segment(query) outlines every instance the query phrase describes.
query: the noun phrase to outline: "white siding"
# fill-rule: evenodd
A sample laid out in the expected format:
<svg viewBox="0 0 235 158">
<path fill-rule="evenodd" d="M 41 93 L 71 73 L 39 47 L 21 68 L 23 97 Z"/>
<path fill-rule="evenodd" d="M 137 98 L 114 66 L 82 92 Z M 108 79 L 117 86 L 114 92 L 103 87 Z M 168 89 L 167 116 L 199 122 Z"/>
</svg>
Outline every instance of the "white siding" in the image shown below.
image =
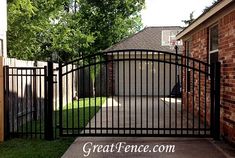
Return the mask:
<svg viewBox="0 0 235 158">
<path fill-rule="evenodd" d="M 142 63 L 142 67 L 141 65 L 141 61 L 136 61 L 136 62 L 132 59 L 129 64 L 129 61 L 124 61 L 116 62 L 114 66 L 115 72 L 114 70 L 115 76 L 115 95 L 129 95 L 133 96 L 136 94 L 137 96 L 144 95 L 149 95 L 149 96 L 153 95 L 157 96 L 159 94 L 160 96 L 169 95 L 171 91 L 176 84 L 177 79 L 176 77 L 177 75 L 175 69 L 176 71 L 176 65 L 167 63 L 159 62 L 156 61 L 154 62 L 151 61 L 147 62 L 143 60 Z M 150 60 L 152 57 L 150 54 L 149 56 Z M 165 72 L 164 69 L 164 64 L 165 66 Z M 141 78 L 142 75 L 142 80 Z"/>
</svg>

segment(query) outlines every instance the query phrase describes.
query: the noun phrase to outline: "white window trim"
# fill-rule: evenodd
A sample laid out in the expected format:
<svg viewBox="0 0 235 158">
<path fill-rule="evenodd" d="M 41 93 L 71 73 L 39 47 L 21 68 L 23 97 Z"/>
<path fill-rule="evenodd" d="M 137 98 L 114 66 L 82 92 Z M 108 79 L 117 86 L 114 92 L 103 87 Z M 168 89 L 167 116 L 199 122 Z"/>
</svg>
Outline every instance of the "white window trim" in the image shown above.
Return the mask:
<svg viewBox="0 0 235 158">
<path fill-rule="evenodd" d="M 217 50 L 209 51 L 209 53 L 215 53 L 219 51 L 219 49 L 215 49 Z"/>
<path fill-rule="evenodd" d="M 210 40 L 211 41 L 211 35 L 210 37 L 211 33 L 211 29 L 215 26 L 217 25 L 218 27 L 218 23 L 216 23 L 212 25 L 209 27 L 209 36 L 208 40 L 209 40 L 208 42 L 209 46 L 208 44 L 209 58 L 209 65 L 210 63 L 210 54 L 213 53 L 219 52 L 219 49 L 211 50 L 213 51 L 210 50 L 211 44 Z"/>
<path fill-rule="evenodd" d="M 219 49 L 215 49 L 217 50 L 210 51 L 209 54 L 209 64 L 211 64 L 210 61 L 210 56 L 211 54 L 216 53 L 218 52 L 219 54 Z"/>
<path fill-rule="evenodd" d="M 209 27 L 209 40 L 208 38 L 209 42 L 208 40 L 209 48 L 208 46 L 209 55 L 209 59 L 208 63 L 211 64 L 210 61 L 210 56 L 211 54 L 219 52 L 219 49 L 213 50 L 212 51 L 210 50 L 211 44 L 210 40 L 211 41 L 210 37 L 211 39 L 210 33 L 211 35 L 211 28 L 212 28 L 217 25 L 218 27 L 218 23 L 216 23 L 212 25 Z"/>
<path fill-rule="evenodd" d="M 209 62 L 208 60 L 209 66 L 210 64 L 211 66 L 210 59 L 210 55 L 216 53 L 220 54 L 219 53 L 219 50 L 218 49 L 210 52 L 209 53 Z M 210 66 L 208 67 L 208 71 L 210 74 Z M 211 80 L 210 76 L 208 76 L 208 79 Z"/>
<path fill-rule="evenodd" d="M 210 33 L 211 35 L 211 28 L 212 28 L 217 25 L 218 27 L 218 23 L 216 23 L 214 24 L 209 27 L 209 31 L 208 44 L 208 53 L 209 51 L 208 62 L 210 66 L 211 64 L 211 59 L 210 61 L 211 57 L 210 58 L 211 54 L 215 53 L 219 53 L 219 49 L 211 50 L 213 51 L 210 50 L 211 44 L 210 40 L 211 41 L 210 37 L 211 39 Z M 209 65 L 208 72 L 210 72 L 210 67 Z M 208 79 L 211 80 L 210 76 L 209 75 Z M 219 35 L 219 30 L 218 33 Z"/>
</svg>

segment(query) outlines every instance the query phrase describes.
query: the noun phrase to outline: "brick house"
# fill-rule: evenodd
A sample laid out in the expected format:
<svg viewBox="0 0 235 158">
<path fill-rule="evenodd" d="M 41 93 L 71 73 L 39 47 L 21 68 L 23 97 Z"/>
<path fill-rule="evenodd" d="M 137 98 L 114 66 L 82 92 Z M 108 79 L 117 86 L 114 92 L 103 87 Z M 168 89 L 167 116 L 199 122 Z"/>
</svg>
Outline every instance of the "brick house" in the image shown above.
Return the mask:
<svg viewBox="0 0 235 158">
<path fill-rule="evenodd" d="M 154 85 L 154 89 L 159 89 L 159 92 L 155 90 L 153 94 L 153 95 L 157 96 L 170 95 L 172 88 L 176 85 L 175 80 L 170 80 L 170 73 L 166 73 L 165 79 L 164 76 L 164 63 L 160 63 L 159 68 L 160 84 L 159 88 L 155 83 L 158 83 L 158 79 L 156 76 L 153 82 L 150 78 L 147 82 L 147 77 L 151 78 L 152 70 L 152 66 L 145 66 L 153 63 L 149 61 L 144 61 L 141 65 L 141 61 L 136 61 L 136 65 L 134 60 L 136 52 L 137 58 L 143 55 L 143 58 L 151 59 L 153 57 L 151 52 L 162 51 L 168 52 L 175 53 L 174 45 L 176 41 L 175 36 L 183 29 L 179 26 L 160 26 L 156 27 L 147 27 L 133 35 L 132 35 L 113 45 L 105 50 L 105 52 L 112 52 L 108 56 L 109 58 L 120 59 L 128 59 L 131 61 L 120 61 L 118 64 L 117 62 L 113 64 L 110 61 L 109 66 L 109 84 L 109 94 L 114 93 L 114 95 L 119 95 L 123 96 L 128 95 L 132 96 L 136 95 L 138 96 L 152 94 L 152 88 Z M 175 76 L 176 67 L 171 67 L 170 69 L 170 64 L 165 64 L 166 72 L 171 72 L 171 76 Z M 141 75 L 143 79 L 142 85 L 138 84 L 136 88 L 134 84 L 135 83 L 134 76 L 135 69 L 137 70 L 136 75 L 137 81 L 135 82 L 140 83 Z M 179 52 L 177 53 L 182 53 L 182 44 L 179 43 Z M 155 65 L 156 72 L 153 74 L 158 75 L 158 70 L 157 65 Z M 164 59 L 164 53 L 160 54 L 160 58 Z M 164 81 L 171 84 L 166 84 L 164 89 Z M 155 53 L 154 58 L 157 58 L 158 53 Z M 142 69 L 136 68 L 136 67 L 142 65 Z M 121 77 L 124 73 L 125 78 Z M 132 77 L 128 77 L 130 73 Z M 179 70 L 177 74 L 180 74 Z M 114 75 L 118 73 L 120 75 Z M 148 77 L 147 74 L 151 74 Z M 119 66 L 116 65 L 119 64 Z"/>
<path fill-rule="evenodd" d="M 192 57 L 211 64 L 220 60 L 221 64 L 221 78 L 220 113 L 220 126 L 221 136 L 230 142 L 235 143 L 235 1 L 231 0 L 222 0 L 215 4 L 200 16 L 196 20 L 177 35 L 177 40 L 182 39 L 184 44 L 184 55 Z M 193 90 L 188 90 L 188 85 L 190 85 L 192 81 L 189 81 L 187 75 L 187 71 L 183 71 L 183 79 L 188 83 L 183 86 L 183 102 L 186 102 L 186 95 L 191 96 L 191 91 Z M 196 83 L 198 79 L 198 76 L 194 76 Z M 202 94 L 204 92 L 199 92 Z M 206 80 L 210 80 L 209 78 Z"/>
</svg>

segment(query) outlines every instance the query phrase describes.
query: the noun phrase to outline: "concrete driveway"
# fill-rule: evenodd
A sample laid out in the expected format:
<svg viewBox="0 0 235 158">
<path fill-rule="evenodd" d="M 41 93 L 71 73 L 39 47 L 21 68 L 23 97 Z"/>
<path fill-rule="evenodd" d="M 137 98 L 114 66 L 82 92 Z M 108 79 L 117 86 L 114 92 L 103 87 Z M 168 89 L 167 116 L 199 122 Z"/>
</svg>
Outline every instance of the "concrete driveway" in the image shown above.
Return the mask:
<svg viewBox="0 0 235 158">
<path fill-rule="evenodd" d="M 146 97 L 114 97 L 112 98 L 108 98 L 99 111 L 86 126 L 88 128 L 102 128 L 102 133 L 115 134 L 117 133 L 122 134 L 140 134 L 180 134 L 181 132 L 186 135 L 187 131 L 186 130 L 181 131 L 181 128 L 192 128 L 192 117 L 187 121 L 186 112 L 182 113 L 182 107 L 180 99 L 168 98 Z M 101 130 L 95 130 L 86 130 L 86 132 L 97 133 L 101 133 Z M 194 128 L 198 127 L 197 119 L 195 116 L 195 120 Z M 203 125 L 201 125 L 201 134 L 204 134 Z M 128 128 L 125 131 L 121 128 Z M 190 135 L 193 131 L 188 131 Z M 163 128 L 167 130 L 158 130 Z M 195 135 L 198 131 L 195 130 Z M 174 128 L 179 130 L 173 130 Z M 110 129 L 114 128 L 114 130 Z M 119 130 L 116 129 L 120 128 Z"/>
<path fill-rule="evenodd" d="M 98 113 L 94 116 L 87 128 L 92 127 L 100 128 L 100 127 L 104 128 L 103 133 L 112 133 L 117 134 L 118 130 L 106 130 L 106 128 L 124 128 L 122 127 L 129 128 L 164 128 L 175 128 L 186 127 L 187 125 L 186 115 L 181 113 L 181 104 L 180 100 L 166 100 L 162 98 L 130 97 L 115 97 L 113 98 L 108 98 L 107 102 L 102 107 Z M 215 142 L 211 139 L 193 138 L 172 138 L 150 137 L 84 137 L 86 138 L 79 137 L 75 141 L 69 148 L 63 156 L 63 158 L 77 158 L 84 157 L 85 153 L 83 147 L 88 141 L 94 145 L 106 145 L 115 144 L 119 142 L 124 142 L 131 145 L 149 145 L 151 149 L 156 145 L 175 145 L 175 152 L 171 153 L 163 153 L 150 151 L 150 152 L 103 152 L 99 152 L 95 151 L 90 153 L 88 157 L 94 158 L 115 157 L 138 157 L 142 158 L 147 157 L 170 158 L 198 158 L 196 157 L 205 158 L 226 158 L 235 157 L 234 151 L 235 150 L 219 142 Z M 143 130 L 142 129 L 142 134 L 163 134 L 164 130 Z M 135 133 L 140 134 L 141 130 L 125 130 L 125 134 Z M 102 130 L 91 130 L 92 133 L 100 133 Z M 172 130 L 171 133 L 173 134 L 182 132 L 178 130 Z M 119 130 L 120 134 L 124 133 L 124 130 Z M 170 131 L 165 130 L 165 134 L 169 134 Z M 189 127 L 193 126 L 188 120 Z M 194 126 L 196 129 L 197 125 Z"/>
<path fill-rule="evenodd" d="M 149 145 L 151 149 L 156 145 L 175 145 L 175 152 L 171 153 L 167 152 L 159 153 L 161 152 L 127 152 L 123 151 L 119 152 L 115 151 L 116 152 L 100 152 L 94 151 L 96 152 L 91 151 L 87 157 L 90 158 L 116 158 L 120 157 L 127 158 L 158 158 L 231 158 L 235 157 L 235 150 L 227 145 L 220 142 L 214 142 L 210 139 L 188 138 L 170 138 L 136 137 L 84 137 L 86 138 L 79 137 L 75 141 L 69 148 L 61 158 L 83 158 L 87 153 L 91 146 L 85 146 L 85 149 L 83 149 L 85 144 L 91 142 L 95 145 L 106 145 L 115 144 L 119 142 L 126 142 L 126 144 L 135 145 Z"/>
</svg>

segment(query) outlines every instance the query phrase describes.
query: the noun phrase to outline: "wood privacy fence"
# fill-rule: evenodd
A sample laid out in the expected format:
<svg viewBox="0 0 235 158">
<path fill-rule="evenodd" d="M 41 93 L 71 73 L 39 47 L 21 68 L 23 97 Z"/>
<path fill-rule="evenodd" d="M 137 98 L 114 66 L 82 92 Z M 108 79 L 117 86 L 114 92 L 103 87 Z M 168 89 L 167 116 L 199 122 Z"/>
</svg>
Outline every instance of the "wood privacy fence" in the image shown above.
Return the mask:
<svg viewBox="0 0 235 158">
<path fill-rule="evenodd" d="M 44 119 L 45 107 L 44 107 L 46 95 L 47 95 L 45 89 L 46 75 L 47 71 L 46 67 L 48 63 L 39 61 L 29 61 L 19 60 L 12 58 L 2 58 L 1 56 L 0 61 L 0 122 L 0 141 L 3 141 L 4 139 L 16 134 L 40 137 L 44 136 Z M 80 71 L 74 72 L 66 75 L 65 81 L 62 86 L 67 88 L 62 89 L 70 96 L 75 96 L 77 100 L 80 97 L 85 97 L 90 96 L 93 88 L 92 82 L 89 83 L 90 80 L 86 79 L 90 76 L 88 68 Z M 58 64 L 53 62 L 53 78 L 54 82 L 53 91 L 53 107 L 54 111 L 58 111 L 59 107 L 58 84 Z M 69 64 L 64 71 L 69 70 L 76 67 L 76 65 Z M 97 74 L 97 85 L 99 85 L 99 82 L 105 81 L 105 78 L 101 79 Z M 68 102 L 72 102 L 72 98 L 66 98 L 66 96 L 63 96 L 63 100 L 69 99 Z M 38 127 L 34 127 L 35 121 L 40 122 Z M 5 88 L 5 103 L 6 107 L 4 110 L 4 86 Z M 100 90 L 98 89 L 101 87 L 97 87 L 97 96 L 102 94 L 99 94 Z M 77 84 L 84 85 L 78 88 Z M 4 116 L 5 118 L 5 128 L 4 125 Z M 4 72 L 5 74 L 5 82 L 4 79 Z M 80 76 L 78 80 L 78 76 Z M 73 89 L 74 91 L 70 90 Z"/>
</svg>

